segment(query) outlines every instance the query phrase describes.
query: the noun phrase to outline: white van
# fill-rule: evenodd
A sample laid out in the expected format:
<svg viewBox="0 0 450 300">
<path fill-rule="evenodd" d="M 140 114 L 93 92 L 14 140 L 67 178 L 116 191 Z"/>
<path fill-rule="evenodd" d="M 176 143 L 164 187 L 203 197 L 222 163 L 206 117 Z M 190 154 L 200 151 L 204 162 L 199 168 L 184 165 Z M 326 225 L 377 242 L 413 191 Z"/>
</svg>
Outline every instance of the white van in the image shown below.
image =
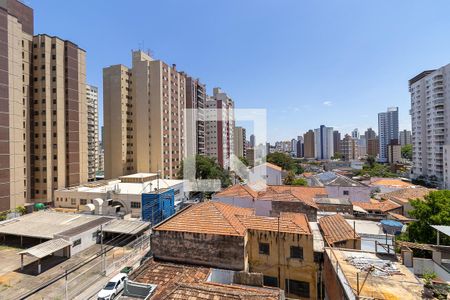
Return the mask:
<svg viewBox="0 0 450 300">
<path fill-rule="evenodd" d="M 98 294 L 97 299 L 100 300 L 111 300 L 113 299 L 123 290 L 125 281 L 127 277 L 127 275 L 123 273 L 119 273 L 119 274 L 113 277 Z"/>
</svg>

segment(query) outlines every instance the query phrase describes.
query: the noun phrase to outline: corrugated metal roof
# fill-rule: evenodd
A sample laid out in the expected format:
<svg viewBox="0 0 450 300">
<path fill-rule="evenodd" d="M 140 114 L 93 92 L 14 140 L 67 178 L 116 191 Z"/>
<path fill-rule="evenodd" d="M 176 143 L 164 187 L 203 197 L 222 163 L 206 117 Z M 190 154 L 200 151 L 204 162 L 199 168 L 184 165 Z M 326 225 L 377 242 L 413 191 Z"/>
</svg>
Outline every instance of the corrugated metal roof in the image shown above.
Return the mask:
<svg viewBox="0 0 450 300">
<path fill-rule="evenodd" d="M 128 234 L 132 235 L 137 234 L 149 228 L 151 223 L 147 222 L 140 221 L 120 220 L 116 219 L 111 222 L 104 227 L 103 230 L 104 232 L 115 233 Z"/>
<path fill-rule="evenodd" d="M 71 245 L 71 242 L 63 239 L 61 238 L 57 238 L 59 239 L 55 239 L 47 241 L 31 248 L 19 252 L 19 254 L 29 255 L 38 258 L 42 258 L 52 254 L 55 252 Z"/>
<path fill-rule="evenodd" d="M 450 226 L 440 225 L 431 225 L 432 227 L 440 232 L 444 233 L 445 235 L 450 236 Z"/>
</svg>

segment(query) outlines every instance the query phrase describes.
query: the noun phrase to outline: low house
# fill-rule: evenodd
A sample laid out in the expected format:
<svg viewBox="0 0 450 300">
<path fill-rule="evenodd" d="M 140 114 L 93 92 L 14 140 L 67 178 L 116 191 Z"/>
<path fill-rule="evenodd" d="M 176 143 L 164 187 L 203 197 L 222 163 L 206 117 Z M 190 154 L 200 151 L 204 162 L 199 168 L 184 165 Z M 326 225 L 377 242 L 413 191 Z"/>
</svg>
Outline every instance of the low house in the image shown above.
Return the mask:
<svg viewBox="0 0 450 300">
<path fill-rule="evenodd" d="M 250 300 L 257 299 L 280 300 L 284 300 L 284 292 L 277 288 L 262 286 L 262 280 L 258 280 L 257 274 L 243 274 L 205 267 L 171 263 L 151 259 L 146 262 L 134 272 L 130 276 L 126 282 L 123 294 L 120 298 L 123 299 L 227 299 L 237 299 Z M 250 286 L 246 284 L 245 279 L 248 279 Z"/>
<path fill-rule="evenodd" d="M 376 253 L 372 252 L 338 248 L 326 248 L 324 256 L 324 283 L 326 298 L 331 300 L 352 299 L 400 299 L 417 300 L 422 299 L 424 289 L 421 281 L 406 267 L 398 262 L 386 259 L 386 255 L 381 256 Z"/>
<path fill-rule="evenodd" d="M 281 167 L 278 166 L 267 162 L 256 166 L 251 169 L 249 175 L 249 184 L 261 182 L 259 181 L 264 180 L 266 185 L 281 185 L 283 180 L 284 172 Z"/>
<path fill-rule="evenodd" d="M 315 201 L 318 206 L 320 212 L 332 212 L 353 215 L 353 205 L 350 200 L 346 199 L 328 198 L 316 198 Z"/>
<path fill-rule="evenodd" d="M 381 193 L 386 193 L 401 189 L 415 187 L 415 185 L 409 182 L 403 180 L 399 178 L 378 178 L 374 177 L 369 180 L 364 182 L 366 184 L 374 188 L 374 191 Z"/>
<path fill-rule="evenodd" d="M 310 186 L 319 187 L 323 187 L 327 190 L 328 197 L 333 198 L 342 198 L 347 199 L 351 201 L 369 201 L 372 192 L 372 188 L 358 181 L 356 181 L 348 177 L 342 175 L 335 172 L 325 172 L 318 174 L 314 175 L 307 178 L 308 184 Z"/>
<path fill-rule="evenodd" d="M 267 186 L 265 190 L 255 190 L 248 185 L 243 185 L 237 184 L 213 195 L 211 200 L 221 202 L 245 208 L 251 208 L 255 210 L 256 215 L 263 216 L 277 216 L 282 212 L 292 212 L 303 213 L 307 215 L 309 221 L 316 221 L 318 206 L 313 199 L 327 196 L 325 188 L 319 187 L 287 186 L 288 185 L 276 186 Z"/>
<path fill-rule="evenodd" d="M 390 212 L 392 213 L 403 214 L 403 207 L 400 205 L 390 200 L 383 201 L 379 201 L 372 198 L 370 202 L 365 202 L 353 201 L 352 204 L 368 212 L 369 215 L 375 216 L 386 217 L 386 215 Z"/>
<path fill-rule="evenodd" d="M 317 283 L 316 278 L 317 268 L 314 260 L 313 237 L 307 218 L 304 214 L 290 213 L 280 213 L 279 217 L 273 217 L 255 216 L 253 209 L 237 207 L 216 201 L 210 201 L 194 205 L 182 211 L 154 227 L 151 242 L 154 258 L 159 260 L 191 264 L 237 271 L 254 272 L 263 274 L 264 285 L 281 287 L 285 291 L 286 297 L 299 298 L 316 298 L 317 292 Z"/>
<path fill-rule="evenodd" d="M 420 187 L 410 187 L 408 188 L 400 189 L 386 193 L 380 195 L 380 198 L 384 200 L 389 200 L 395 202 L 403 207 L 403 215 L 409 217 L 409 213 L 413 208 L 411 204 L 411 200 L 419 199 L 420 200 L 424 200 L 425 196 L 427 196 L 433 190 L 428 188 Z"/>
<path fill-rule="evenodd" d="M 327 246 L 332 247 L 344 248 L 355 249 L 361 249 L 361 238 L 348 223 L 343 216 L 339 214 L 327 216 L 319 219 L 319 226 L 322 233 Z"/>
</svg>

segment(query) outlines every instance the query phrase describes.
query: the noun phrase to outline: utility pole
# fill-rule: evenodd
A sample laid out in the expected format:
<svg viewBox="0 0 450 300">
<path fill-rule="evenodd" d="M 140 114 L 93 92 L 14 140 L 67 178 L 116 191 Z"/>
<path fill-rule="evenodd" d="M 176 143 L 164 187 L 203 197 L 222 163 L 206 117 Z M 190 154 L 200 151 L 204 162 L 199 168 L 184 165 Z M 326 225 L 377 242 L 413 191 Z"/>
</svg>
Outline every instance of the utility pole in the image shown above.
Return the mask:
<svg viewBox="0 0 450 300">
<path fill-rule="evenodd" d="M 68 300 L 69 300 L 68 289 L 68 277 L 67 270 L 65 270 L 65 299 Z"/>
<path fill-rule="evenodd" d="M 281 276 L 280 259 L 280 253 L 281 249 L 280 249 L 281 244 L 280 237 L 280 215 L 278 215 L 278 230 L 277 234 L 278 244 L 278 287 L 281 288 Z"/>
<path fill-rule="evenodd" d="M 105 267 L 106 269 L 105 262 L 105 257 L 103 241 L 103 225 L 100 225 L 100 231 L 101 249 L 101 269 L 103 274 L 106 275 L 106 272 Z"/>
</svg>

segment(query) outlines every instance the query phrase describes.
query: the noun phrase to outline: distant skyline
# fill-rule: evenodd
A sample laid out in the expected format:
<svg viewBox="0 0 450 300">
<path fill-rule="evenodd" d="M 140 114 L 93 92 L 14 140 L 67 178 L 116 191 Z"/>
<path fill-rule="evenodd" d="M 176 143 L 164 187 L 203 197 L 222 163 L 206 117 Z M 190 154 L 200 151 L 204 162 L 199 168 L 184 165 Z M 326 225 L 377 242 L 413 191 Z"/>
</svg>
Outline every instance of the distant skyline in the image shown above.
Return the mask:
<svg viewBox="0 0 450 300">
<path fill-rule="evenodd" d="M 268 112 L 268 141 L 288 140 L 323 124 L 347 134 L 357 127 L 362 132 L 369 127 L 377 129 L 377 114 L 392 106 L 399 106 L 400 130 L 410 128 L 408 80 L 424 70 L 437 68 L 450 63 L 450 42 L 447 38 L 450 25 L 448 15 L 450 1 L 388 1 L 364 2 L 355 0 L 327 1 L 200 0 L 184 1 L 169 0 L 163 1 L 89 1 L 27 0 L 23 2 L 35 10 L 35 32 L 55 35 L 74 42 L 87 51 L 87 82 L 98 87 L 102 101 L 102 68 L 114 64 L 130 65 L 130 50 L 135 49 L 151 50 L 155 58 L 177 64 L 178 69 L 203 80 L 210 94 L 214 86 L 219 86 L 233 98 L 237 108 L 266 108 Z M 99 112 L 103 107 L 100 100 Z M 425 21 L 425 16 L 433 16 Z"/>
</svg>

